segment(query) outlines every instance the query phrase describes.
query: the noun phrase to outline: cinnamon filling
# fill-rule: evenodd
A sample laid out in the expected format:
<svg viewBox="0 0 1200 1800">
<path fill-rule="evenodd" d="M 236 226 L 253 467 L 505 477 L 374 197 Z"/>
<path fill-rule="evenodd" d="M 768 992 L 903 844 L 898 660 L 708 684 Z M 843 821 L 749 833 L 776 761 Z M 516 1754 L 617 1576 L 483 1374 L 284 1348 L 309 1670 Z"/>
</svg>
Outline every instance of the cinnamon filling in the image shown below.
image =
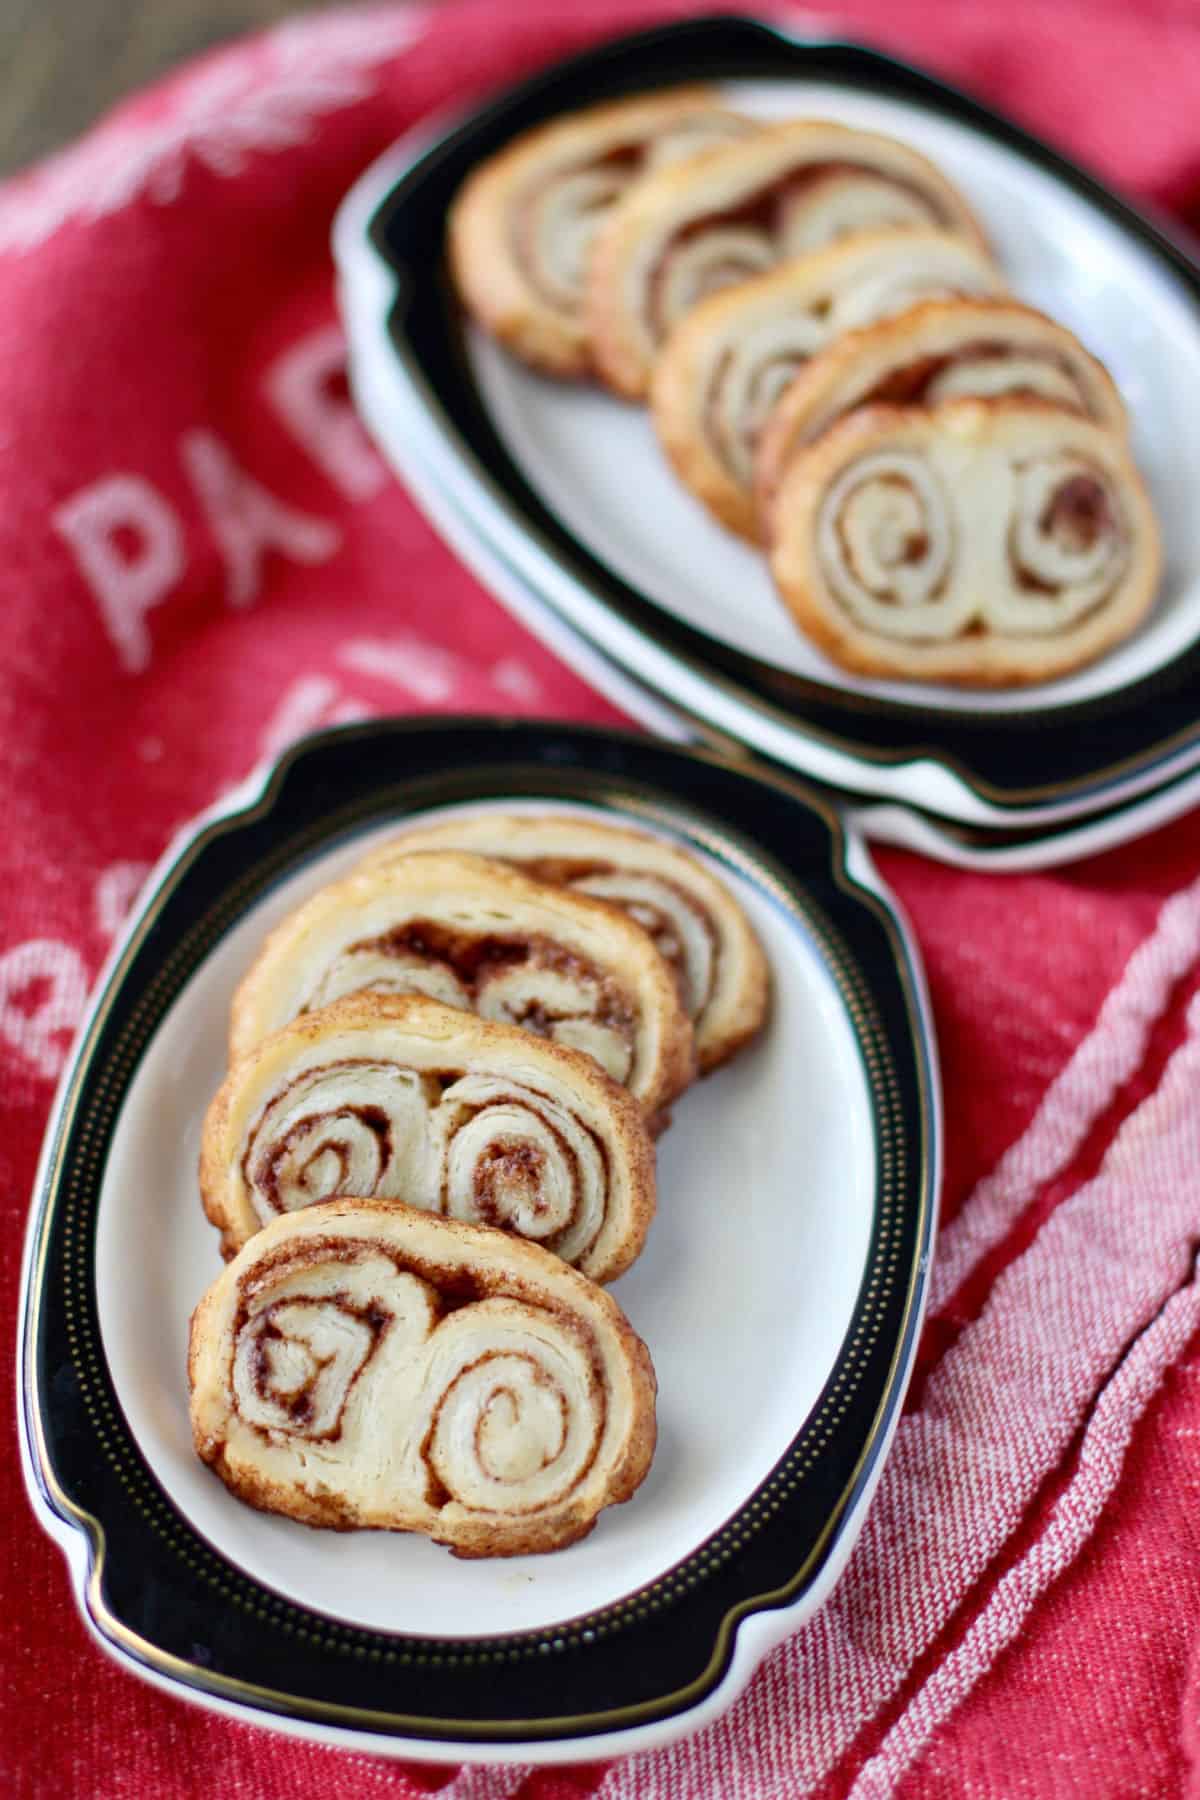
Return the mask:
<svg viewBox="0 0 1200 1800">
<path fill-rule="evenodd" d="M 335 1423 L 315 1435 L 324 1441 L 336 1441 L 341 1435 L 343 1414 L 352 1389 L 375 1354 L 393 1314 L 376 1302 L 356 1304 L 345 1290 L 318 1298 L 290 1297 L 269 1304 L 257 1314 L 257 1327 L 251 1349 L 250 1368 L 256 1398 L 284 1412 L 292 1428 L 305 1433 L 313 1421 L 318 1383 L 337 1358 L 316 1356 L 309 1350 L 310 1372 L 293 1386 L 285 1388 L 279 1385 L 277 1363 L 292 1341 L 289 1334 L 275 1324 L 274 1315 L 281 1309 L 307 1306 L 334 1307 L 363 1325 L 370 1335 L 370 1345 L 348 1377 Z M 236 1342 L 249 1315 L 243 1306 L 235 1330 Z"/>
<path fill-rule="evenodd" d="M 1112 547 L 1114 580 L 1119 572 L 1123 539 L 1121 524 L 1108 487 L 1099 476 L 1081 473 L 1070 477 L 1054 490 L 1036 518 L 1037 531 L 1047 544 L 1068 556 L 1086 557 L 1108 540 Z M 1010 533 L 1009 552 L 1015 585 L 1024 593 L 1054 600 L 1070 589 L 1070 578 L 1055 579 L 1030 567 L 1018 544 L 1015 532 Z M 1107 589 L 1096 594 L 1092 607 L 1102 603 Z"/>
<path fill-rule="evenodd" d="M 333 1131 L 338 1117 L 352 1117 L 376 1140 L 380 1168 L 385 1167 L 392 1154 L 392 1122 L 382 1108 L 369 1105 L 340 1104 L 329 1111 L 309 1114 L 296 1121 L 282 1139 L 274 1143 L 251 1166 L 256 1144 L 252 1135 L 241 1164 L 243 1178 L 248 1186 L 257 1190 L 275 1211 L 284 1210 L 279 1198 L 280 1168 L 295 1147 L 317 1126 L 329 1121 Z M 324 1138 L 297 1172 L 296 1181 L 301 1188 L 307 1185 L 307 1177 L 319 1161 L 331 1154 L 339 1159 L 340 1171 L 334 1188 L 325 1187 L 324 1197 L 343 1192 L 350 1161 L 346 1147 L 334 1136 Z"/>
<path fill-rule="evenodd" d="M 474 1187 L 477 1210 L 481 1221 L 498 1225 L 504 1221 L 507 1208 L 517 1199 L 535 1215 L 548 1210 L 539 1190 L 546 1159 L 536 1147 L 528 1143 L 499 1139 L 480 1158 L 475 1168 Z"/>
<path fill-rule="evenodd" d="M 917 567 L 930 553 L 931 541 L 927 532 L 920 529 L 898 530 L 887 546 L 887 567 L 893 569 Z M 837 540 L 848 570 L 852 571 L 880 604 L 894 607 L 902 604 L 900 596 L 894 591 L 868 579 L 857 567 L 855 548 L 849 537 L 843 512 L 838 515 L 836 523 Z M 872 486 L 889 488 L 908 495 L 916 506 L 921 506 L 922 497 L 910 484 L 897 475 L 874 475 L 869 478 Z M 927 598 L 935 602 L 944 593 L 949 574 L 948 569 L 930 589 Z M 847 500 L 854 498 L 852 491 Z"/>
<path fill-rule="evenodd" d="M 1090 550 L 1101 537 L 1112 534 L 1117 527 L 1107 491 L 1096 478 L 1085 475 L 1078 475 L 1070 479 L 1059 488 L 1039 518 L 1039 528 L 1048 535 L 1053 535 L 1073 551 Z"/>
<path fill-rule="evenodd" d="M 523 967 L 559 975 L 586 988 L 593 1001 L 588 1016 L 633 1046 L 636 1021 L 634 1010 L 617 983 L 586 959 L 538 933 L 519 938 L 497 934 L 461 933 L 432 920 L 414 920 L 374 939 L 364 939 L 347 946 L 346 955 L 367 951 L 386 956 L 407 954 L 450 968 L 475 1003 L 489 980 L 506 970 Z M 519 1023 L 544 1036 L 565 1016 L 532 1001 Z"/>
</svg>

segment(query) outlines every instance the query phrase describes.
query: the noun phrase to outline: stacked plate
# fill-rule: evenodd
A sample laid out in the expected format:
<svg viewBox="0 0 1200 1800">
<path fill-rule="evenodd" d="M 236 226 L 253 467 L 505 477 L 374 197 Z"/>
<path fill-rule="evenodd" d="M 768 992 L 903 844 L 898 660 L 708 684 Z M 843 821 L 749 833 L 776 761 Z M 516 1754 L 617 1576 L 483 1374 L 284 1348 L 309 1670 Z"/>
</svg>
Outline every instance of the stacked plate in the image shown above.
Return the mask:
<svg viewBox="0 0 1200 1800">
<path fill-rule="evenodd" d="M 722 743 L 837 791 L 868 834 L 961 863 L 1013 868 L 1043 866 L 1114 845 L 1180 814 L 1200 800 L 1200 521 L 1190 500 L 1191 472 L 1200 462 L 1200 276 L 1184 252 L 1159 229 L 1045 145 L 930 77 L 857 45 L 802 42 L 756 21 L 716 19 L 676 25 L 603 47 L 509 92 L 478 113 L 392 151 L 364 177 L 341 210 L 335 241 L 357 402 L 374 436 L 443 533 L 500 599 L 581 672 L 657 733 Z M 1162 590 L 1148 621 L 1118 649 L 1068 676 L 1032 687 L 985 692 L 856 677 L 830 663 L 790 622 L 758 554 L 712 522 L 670 472 L 645 413 L 597 389 L 546 381 L 464 322 L 444 270 L 446 210 L 468 172 L 518 132 L 597 101 L 694 80 L 714 81 L 737 109 L 766 118 L 823 116 L 902 138 L 950 173 L 980 218 L 1013 290 L 1073 328 L 1112 371 L 1131 417 L 1133 447 L 1161 520 L 1167 560 Z"/>
<path fill-rule="evenodd" d="M 126 1669 L 208 1708 L 325 1743 L 434 1761 L 561 1762 L 655 1747 L 697 1728 L 729 1706 L 764 1655 L 821 1606 L 845 1564 L 882 1470 L 916 1351 L 933 1236 L 942 1143 L 933 1034 L 917 953 L 859 839 L 829 810 L 710 755 L 637 734 L 477 719 L 380 720 L 336 728 L 293 748 L 190 828 L 162 859 L 98 987 L 50 1121 L 27 1237 L 20 1320 L 21 1453 L 32 1505 L 68 1560 L 80 1610 L 95 1640 Z M 408 821 L 446 825 L 493 811 L 562 812 L 666 838 L 735 894 L 772 967 L 771 1022 L 757 1045 L 678 1101 L 657 1151 L 658 1213 L 641 1256 L 612 1290 L 648 1346 L 658 1378 L 658 1448 L 633 1503 L 611 1508 L 590 1537 L 556 1553 L 462 1559 L 412 1533 L 320 1530 L 243 1505 L 194 1454 L 188 1411 L 189 1315 L 222 1261 L 195 1179 L 205 1111 L 226 1070 L 231 997 L 270 929 Z"/>
</svg>

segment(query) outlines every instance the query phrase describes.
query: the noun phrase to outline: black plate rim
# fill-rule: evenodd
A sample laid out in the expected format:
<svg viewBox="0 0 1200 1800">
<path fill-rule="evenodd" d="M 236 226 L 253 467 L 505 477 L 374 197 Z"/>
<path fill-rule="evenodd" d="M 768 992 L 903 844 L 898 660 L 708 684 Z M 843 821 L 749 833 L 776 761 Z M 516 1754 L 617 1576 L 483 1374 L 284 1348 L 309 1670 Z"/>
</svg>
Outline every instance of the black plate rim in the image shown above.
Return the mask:
<svg viewBox="0 0 1200 1800">
<path fill-rule="evenodd" d="M 61 1084 L 48 1131 L 29 1230 L 20 1319 L 20 1382 L 23 1447 L 44 1508 L 72 1535 L 70 1544 L 48 1526 L 67 1554 L 76 1595 L 90 1627 L 108 1648 L 193 1698 L 315 1726 L 347 1726 L 404 1740 L 405 1755 L 488 1743 L 523 1746 L 548 1761 L 577 1757 L 596 1733 L 665 1719 L 685 1731 L 689 1712 L 722 1689 L 728 1677 L 737 1629 L 745 1618 L 786 1607 L 820 1581 L 881 1462 L 906 1384 L 921 1313 L 933 1225 L 940 1144 L 933 1045 L 920 968 L 899 916 L 884 893 L 856 863 L 862 849 L 823 801 L 799 799 L 794 783 L 778 784 L 729 766 L 721 758 L 599 728 L 466 718 L 375 721 L 324 731 L 292 748 L 256 786 L 239 790 L 164 858 L 143 908 L 114 954 Z M 75 1111 L 102 1049 L 105 1013 L 145 951 L 172 895 L 211 845 L 249 820 L 269 818 L 290 778 L 353 742 L 409 747 L 468 732 L 502 733 L 507 747 L 538 735 L 593 761 L 607 753 L 664 766 L 700 765 L 808 809 L 828 843 L 829 876 L 847 907 L 872 916 L 887 938 L 907 1018 L 900 1037 L 912 1057 L 906 1104 L 919 1126 L 916 1188 L 909 1193 L 903 1303 L 887 1374 L 850 1482 L 824 1520 L 809 1555 L 787 1583 L 772 1589 L 747 1593 L 724 1614 L 707 1666 L 696 1681 L 643 1707 L 539 1721 L 550 1728 L 530 1734 L 528 1719 L 451 1720 L 320 1704 L 243 1680 L 231 1682 L 139 1635 L 105 1595 L 106 1564 L 114 1554 L 108 1541 L 122 1523 L 90 1511 L 63 1485 L 52 1416 L 39 1383 L 38 1353 L 48 1300 L 47 1259 Z M 682 799 L 657 779 L 649 784 L 686 816 L 714 816 L 685 792 Z M 648 784 L 626 771 L 617 778 L 639 792 Z M 83 1539 L 87 1568 L 81 1573 L 74 1553 Z M 500 758 L 504 768 L 530 768 L 511 755 Z M 547 1633 L 521 1633 L 512 1640 L 542 1637 Z"/>
<path fill-rule="evenodd" d="M 613 65 L 640 69 L 648 60 L 723 54 L 727 80 L 745 74 L 737 59 L 774 57 L 773 73 L 831 73 L 819 60 L 835 58 L 838 78 L 921 101 L 934 111 L 965 123 L 1047 170 L 1106 215 L 1185 288 L 1200 314 L 1200 272 L 1181 239 L 1047 143 L 973 97 L 909 63 L 851 39 L 801 36 L 775 21 L 746 15 L 713 15 L 641 30 L 581 52 L 513 86 L 415 150 L 365 224 L 367 241 L 395 284 L 385 329 L 406 381 L 449 451 L 513 527 L 589 604 L 598 605 L 657 649 L 775 729 L 794 733 L 862 766 L 894 770 L 932 763 L 1000 816 L 1055 805 L 1082 810 L 1128 784 L 1149 785 L 1200 750 L 1200 642 L 1116 692 L 1033 712 L 931 715 L 921 705 L 847 693 L 829 684 L 789 674 L 721 644 L 631 588 L 578 541 L 525 481 L 493 428 L 465 366 L 458 323 L 445 328 L 459 348 L 438 360 L 410 336 L 416 286 L 388 236 L 441 161 L 483 136 L 500 140 L 579 99 L 580 82 L 609 94 L 655 83 L 643 73 L 614 80 Z M 624 660 L 540 586 L 538 595 L 604 656 Z M 1117 728 L 1131 735 L 1130 748 L 1115 756 L 1107 747 Z M 440 261 L 440 239 L 435 256 L 427 243 L 416 246 L 423 270 Z M 924 741 L 888 742 L 895 731 L 925 732 Z M 672 79 L 695 79 L 697 68 L 684 63 Z M 1044 773 L 1056 753 L 1071 765 Z M 854 720 L 868 736 L 853 737 Z"/>
</svg>

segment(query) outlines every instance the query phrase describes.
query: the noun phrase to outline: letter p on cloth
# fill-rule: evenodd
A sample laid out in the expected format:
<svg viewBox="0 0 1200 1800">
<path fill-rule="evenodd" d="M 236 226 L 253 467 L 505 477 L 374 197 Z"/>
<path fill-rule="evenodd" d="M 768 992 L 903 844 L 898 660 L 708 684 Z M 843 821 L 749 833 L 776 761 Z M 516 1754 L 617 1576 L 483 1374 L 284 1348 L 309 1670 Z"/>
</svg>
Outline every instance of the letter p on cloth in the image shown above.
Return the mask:
<svg viewBox="0 0 1200 1800">
<path fill-rule="evenodd" d="M 115 474 L 90 485 L 61 504 L 52 515 L 52 525 L 67 543 L 99 609 L 105 627 L 123 667 L 132 674 L 146 670 L 151 660 L 151 642 L 145 615 L 167 597 L 185 570 L 184 534 L 174 509 L 146 479 L 130 474 Z"/>
</svg>

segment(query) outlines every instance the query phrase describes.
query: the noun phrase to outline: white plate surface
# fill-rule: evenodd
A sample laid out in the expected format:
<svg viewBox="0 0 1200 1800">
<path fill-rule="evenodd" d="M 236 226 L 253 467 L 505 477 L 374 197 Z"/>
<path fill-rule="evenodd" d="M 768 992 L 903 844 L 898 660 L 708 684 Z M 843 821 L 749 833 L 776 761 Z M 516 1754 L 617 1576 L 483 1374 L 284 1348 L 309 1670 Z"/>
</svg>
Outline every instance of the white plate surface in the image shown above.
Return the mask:
<svg viewBox="0 0 1200 1800">
<path fill-rule="evenodd" d="M 832 977 L 806 928 L 749 881 L 731 878 L 768 950 L 777 983 L 774 1017 L 764 1043 L 687 1095 L 660 1146 L 659 1212 L 643 1257 L 612 1290 L 649 1344 L 660 1382 L 660 1440 L 651 1474 L 631 1504 L 606 1512 L 590 1539 L 550 1557 L 467 1563 L 415 1536 L 323 1533 L 252 1511 L 233 1499 L 191 1451 L 184 1369 L 189 1311 L 221 1266 L 213 1231 L 200 1211 L 195 1172 L 204 1105 L 222 1080 L 228 1001 L 264 932 L 313 888 L 343 872 L 371 840 L 367 837 L 316 861 L 273 892 L 214 949 L 172 1008 L 148 1048 L 117 1125 L 98 1210 L 96 1265 L 101 1330 L 117 1395 L 149 1465 L 188 1520 L 233 1563 L 298 1603 L 367 1628 L 468 1637 L 536 1628 L 606 1605 L 662 1573 L 713 1533 L 765 1477 L 809 1413 L 838 1354 L 857 1298 L 872 1223 L 876 1173 L 870 1098 L 860 1052 Z"/>
</svg>

